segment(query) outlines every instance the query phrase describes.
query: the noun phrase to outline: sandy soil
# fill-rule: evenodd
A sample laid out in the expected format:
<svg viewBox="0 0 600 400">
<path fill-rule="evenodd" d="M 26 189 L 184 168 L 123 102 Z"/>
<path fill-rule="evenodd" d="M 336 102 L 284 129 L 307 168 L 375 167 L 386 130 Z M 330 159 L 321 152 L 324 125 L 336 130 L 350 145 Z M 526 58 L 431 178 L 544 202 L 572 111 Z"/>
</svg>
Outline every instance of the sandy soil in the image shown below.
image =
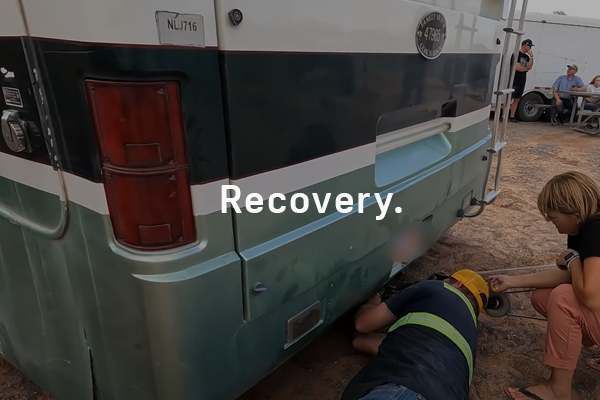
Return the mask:
<svg viewBox="0 0 600 400">
<path fill-rule="evenodd" d="M 442 271 L 450 272 L 460 268 L 469 268 L 480 271 L 553 264 L 557 254 L 564 249 L 566 239 L 557 233 L 553 225 L 544 221 L 537 211 L 536 197 L 543 184 L 554 175 L 572 169 L 588 173 L 600 181 L 600 137 L 591 137 L 545 123 L 509 124 L 500 185 L 502 192 L 498 199 L 479 217 L 462 221 L 441 238 L 427 254 L 412 264 L 405 275 L 398 279 L 399 283 L 424 279 L 433 272 Z M 337 400 L 350 380 L 369 359 L 351 348 L 352 329 L 352 315 L 347 315 L 328 331 L 242 396 L 237 400 Z M 475 377 L 472 385 L 471 400 L 507 400 L 502 391 L 505 386 L 523 386 L 537 383 L 548 376 L 549 370 L 541 362 L 542 349 L 538 343 L 546 322 L 512 317 L 494 318 L 484 314 L 480 319 L 480 338 Z M 31 400 L 53 400 L 7 364 L 0 362 L 0 399 Z M 584 349 L 574 379 L 574 385 L 583 400 L 600 400 L 600 373 L 585 366 L 584 359 L 595 354 L 600 355 L 598 348 L 592 350 Z M 511 314 L 537 316 L 529 304 L 529 293 L 511 295 Z"/>
</svg>

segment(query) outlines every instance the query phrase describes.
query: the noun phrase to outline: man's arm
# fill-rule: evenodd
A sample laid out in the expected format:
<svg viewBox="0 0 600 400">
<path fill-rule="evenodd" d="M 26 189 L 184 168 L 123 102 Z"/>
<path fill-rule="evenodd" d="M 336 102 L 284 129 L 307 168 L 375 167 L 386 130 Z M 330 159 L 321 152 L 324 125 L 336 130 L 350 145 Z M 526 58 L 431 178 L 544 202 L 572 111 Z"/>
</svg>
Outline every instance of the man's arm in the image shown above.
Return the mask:
<svg viewBox="0 0 600 400">
<path fill-rule="evenodd" d="M 528 71 L 532 69 L 533 65 L 533 58 L 534 60 L 533 52 L 530 50 L 528 53 L 530 59 L 527 65 L 527 69 Z"/>
<path fill-rule="evenodd" d="M 397 318 L 390 310 L 386 304 L 387 303 L 382 303 L 378 293 L 377 293 L 369 299 L 364 305 L 360 307 L 355 316 L 355 327 L 358 332 L 363 333 L 371 333 L 393 323 Z"/>
<path fill-rule="evenodd" d="M 571 90 L 581 92 L 585 92 L 587 91 L 587 87 L 586 86 L 581 78 L 577 76 L 575 84 L 576 88 Z"/>
<path fill-rule="evenodd" d="M 412 301 L 423 293 L 423 289 L 418 283 L 403 290 L 382 304 L 378 293 L 371 297 L 357 312 L 355 319 L 355 327 L 358 332 L 365 333 L 374 332 L 394 323 L 402 316 L 402 310 L 404 306 Z"/>
<path fill-rule="evenodd" d="M 554 83 L 552 87 L 553 91 L 553 96 L 559 105 L 562 104 L 562 100 L 560 98 L 558 94 L 558 89 L 560 85 L 561 79 L 561 77 L 559 76 Z"/>
<path fill-rule="evenodd" d="M 524 67 L 519 63 L 517 63 L 516 66 L 516 70 L 520 72 L 525 72 L 529 70 L 529 68 L 528 67 Z"/>
<path fill-rule="evenodd" d="M 510 284 L 511 288 L 534 288 L 538 289 L 543 288 L 554 288 L 562 284 L 571 283 L 571 274 L 567 271 L 565 271 L 557 268 L 531 274 L 511 276 L 510 279 Z"/>
<path fill-rule="evenodd" d="M 555 100 L 556 100 L 559 105 L 560 103 L 561 105 L 562 101 L 559 96 L 558 91 L 559 90 L 555 87 L 553 87 L 553 96 Z"/>
<path fill-rule="evenodd" d="M 512 54 L 511 59 L 511 64 L 514 64 L 515 66 L 516 71 L 523 72 L 527 71 L 527 68 L 522 66 L 521 66 L 520 62 L 515 63 L 514 60 L 514 54 Z"/>
</svg>

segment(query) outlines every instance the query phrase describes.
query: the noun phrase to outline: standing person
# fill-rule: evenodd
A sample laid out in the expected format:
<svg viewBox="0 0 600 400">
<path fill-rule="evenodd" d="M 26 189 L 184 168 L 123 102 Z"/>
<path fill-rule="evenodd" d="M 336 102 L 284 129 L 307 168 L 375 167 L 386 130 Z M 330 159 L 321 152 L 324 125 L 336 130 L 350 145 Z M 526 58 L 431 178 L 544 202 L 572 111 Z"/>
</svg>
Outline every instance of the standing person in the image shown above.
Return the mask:
<svg viewBox="0 0 600 400">
<path fill-rule="evenodd" d="M 558 256 L 556 263 L 558 268 L 532 274 L 515 276 L 498 275 L 489 277 L 490 287 L 495 292 L 502 292 L 512 288 L 535 288 L 531 300 L 533 307 L 547 319 L 546 343 L 542 361 L 552 369 L 548 381 L 524 389 L 508 388 L 505 392 L 515 400 L 571 400 L 572 380 L 582 346 L 589 347 L 600 344 L 600 186 L 588 176 L 578 172 L 566 172 L 552 178 L 544 187 L 538 197 L 538 209 L 548 222 L 553 222 L 559 233 L 567 235 L 567 249 Z M 598 369 L 597 360 L 587 361 L 591 367 Z"/>
<path fill-rule="evenodd" d="M 515 90 L 512 94 L 512 98 L 513 100 L 511 105 L 509 122 L 518 123 L 515 117 L 516 110 L 521 99 L 526 85 L 527 72 L 531 70 L 533 66 L 534 54 L 533 56 L 532 48 L 534 45 L 531 39 L 525 39 L 522 43 L 517 59 L 517 63 L 514 62 L 514 53 L 511 57 L 511 65 L 514 65 L 516 69 L 513 84 L 513 89 Z"/>
<path fill-rule="evenodd" d="M 437 273 L 437 280 L 428 280 L 414 284 L 383 302 L 377 293 L 357 311 L 355 322 L 356 330 L 360 332 L 353 342 L 355 348 L 374 356 L 367 364 L 349 383 L 340 400 L 468 400 L 477 349 L 477 316 L 487 305 L 489 294 L 488 284 L 479 274 L 470 270 L 460 270 L 449 276 Z M 391 325 L 386 334 L 377 332 Z"/>
</svg>

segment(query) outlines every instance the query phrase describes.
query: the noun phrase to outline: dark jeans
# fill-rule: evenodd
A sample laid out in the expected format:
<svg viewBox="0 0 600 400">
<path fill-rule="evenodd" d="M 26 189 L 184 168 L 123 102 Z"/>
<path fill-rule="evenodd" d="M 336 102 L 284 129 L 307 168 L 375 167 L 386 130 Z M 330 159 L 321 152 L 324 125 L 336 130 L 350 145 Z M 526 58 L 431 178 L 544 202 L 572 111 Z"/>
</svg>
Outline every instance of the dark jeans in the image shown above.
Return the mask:
<svg viewBox="0 0 600 400">
<path fill-rule="evenodd" d="M 565 123 L 566 121 L 570 120 L 570 115 L 574 106 L 573 99 L 562 99 L 562 104 L 557 106 L 555 98 L 553 98 L 551 103 L 555 110 L 556 110 L 557 116 L 561 124 Z M 586 101 L 583 108 L 584 110 L 597 111 L 600 109 L 597 105 L 587 102 Z M 591 117 L 587 123 L 592 123 L 595 121 L 595 117 Z"/>
<path fill-rule="evenodd" d="M 424 397 L 403 386 L 391 383 L 389 383 L 377 387 L 368 392 L 365 396 L 361 397 L 361 400 L 425 400 Z"/>
<path fill-rule="evenodd" d="M 557 105 L 555 97 L 553 98 L 551 104 L 554 108 L 556 112 L 559 123 L 563 124 L 570 119 L 570 114 L 573 108 L 573 103 L 572 99 L 567 99 L 561 98 L 562 102 L 562 105 Z"/>
<path fill-rule="evenodd" d="M 586 102 L 584 105 L 584 109 L 587 110 L 589 110 L 595 112 L 599 110 L 600 108 L 598 105 L 592 103 Z M 595 117 L 591 117 L 588 122 L 588 123 L 592 123 L 595 121 Z"/>
</svg>

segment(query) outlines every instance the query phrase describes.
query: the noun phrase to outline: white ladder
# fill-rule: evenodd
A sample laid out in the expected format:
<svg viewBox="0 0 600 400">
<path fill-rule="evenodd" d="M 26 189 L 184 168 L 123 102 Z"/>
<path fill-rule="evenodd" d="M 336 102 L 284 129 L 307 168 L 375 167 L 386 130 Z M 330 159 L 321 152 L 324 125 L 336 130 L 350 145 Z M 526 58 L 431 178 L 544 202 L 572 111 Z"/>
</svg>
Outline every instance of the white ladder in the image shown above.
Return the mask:
<svg viewBox="0 0 600 400">
<path fill-rule="evenodd" d="M 510 109 L 510 104 L 514 90 L 512 88 L 516 69 L 510 64 L 509 49 L 509 44 L 511 35 L 516 35 L 515 44 L 513 52 L 516 61 L 518 57 L 518 53 L 521 46 L 521 39 L 524 34 L 523 30 L 528 0 L 523 0 L 518 29 L 513 28 L 514 19 L 518 0 L 511 0 L 511 3 L 507 26 L 503 30 L 505 34 L 500 73 L 497 85 L 497 89 L 494 93 L 496 96 L 496 103 L 494 115 L 494 120 L 492 128 L 492 146 L 487 149 L 488 154 L 486 178 L 482 189 L 481 200 L 474 198 L 471 201 L 471 206 L 480 205 L 479 209 L 473 213 L 466 213 L 462 208 L 459 212 L 458 217 L 475 217 L 481 214 L 487 205 L 491 204 L 497 197 L 501 191 L 499 189 L 500 173 L 503 147 L 506 145 L 505 136 L 509 113 L 506 111 L 501 126 L 499 121 L 501 112 L 501 106 L 503 98 L 506 98 L 505 105 L 505 111 Z M 494 155 L 497 155 L 496 164 L 494 188 L 491 192 L 487 192 L 487 186 L 490 176 Z M 507 68 L 510 68 L 510 77 L 507 87 L 503 88 L 503 85 Z"/>
</svg>

